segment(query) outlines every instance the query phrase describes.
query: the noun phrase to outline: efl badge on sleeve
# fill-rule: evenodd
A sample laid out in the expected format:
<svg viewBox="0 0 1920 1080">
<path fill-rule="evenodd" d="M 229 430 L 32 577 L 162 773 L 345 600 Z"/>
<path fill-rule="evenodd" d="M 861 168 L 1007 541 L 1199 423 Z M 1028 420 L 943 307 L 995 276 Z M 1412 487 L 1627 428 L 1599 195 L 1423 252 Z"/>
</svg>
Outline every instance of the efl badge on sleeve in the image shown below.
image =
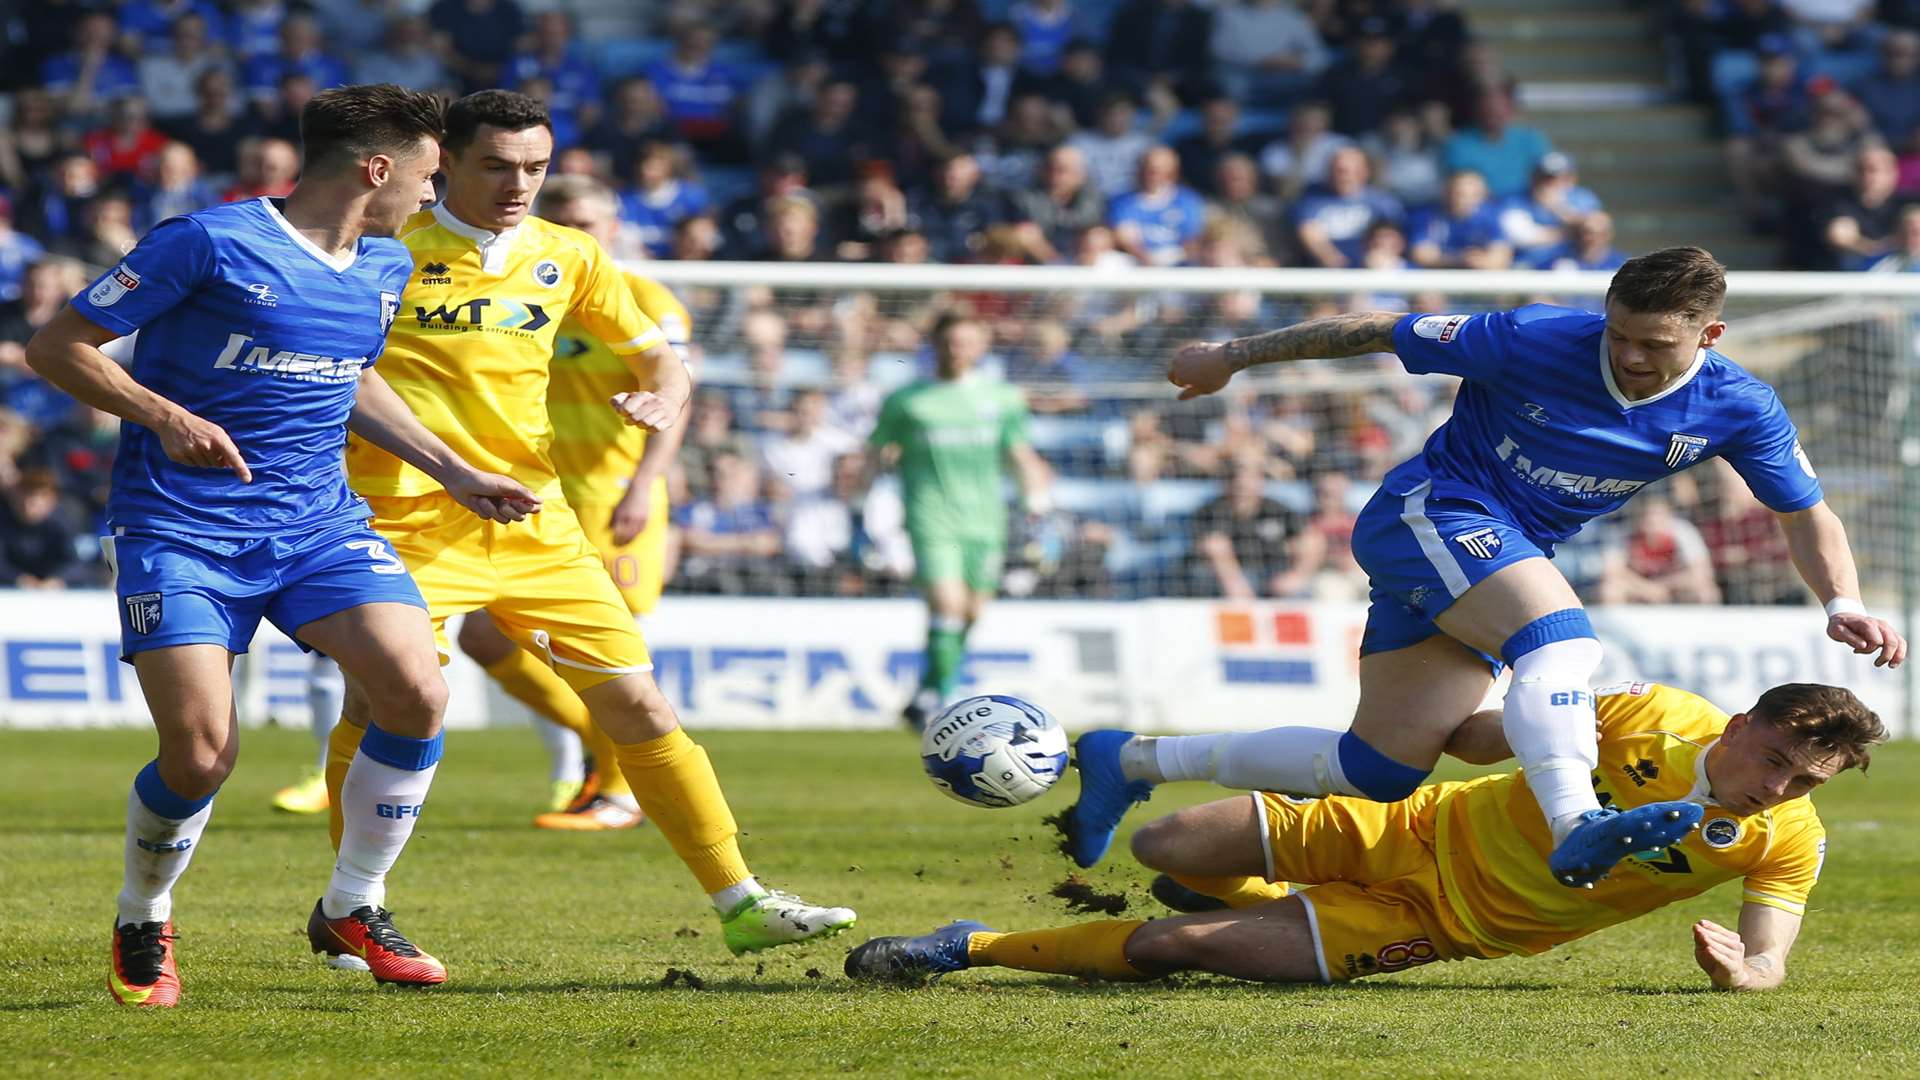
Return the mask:
<svg viewBox="0 0 1920 1080">
<path fill-rule="evenodd" d="M 399 300 L 399 294 L 383 290 L 380 294 L 380 305 L 381 331 L 383 335 L 388 333 L 396 316 Z"/>
</svg>

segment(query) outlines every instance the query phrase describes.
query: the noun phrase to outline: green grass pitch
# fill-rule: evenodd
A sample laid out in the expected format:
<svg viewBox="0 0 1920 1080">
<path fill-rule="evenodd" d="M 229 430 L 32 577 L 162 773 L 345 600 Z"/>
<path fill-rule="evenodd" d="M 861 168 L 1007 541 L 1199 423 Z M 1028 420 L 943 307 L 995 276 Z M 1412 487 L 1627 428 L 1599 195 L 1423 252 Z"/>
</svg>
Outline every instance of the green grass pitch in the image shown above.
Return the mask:
<svg viewBox="0 0 1920 1080">
<path fill-rule="evenodd" d="M 1734 920 L 1738 884 L 1536 958 L 1442 965 L 1343 987 L 1266 987 L 1198 977 L 1140 985 L 1099 985 L 1007 972 L 964 973 L 912 991 L 851 985 L 840 973 L 845 949 L 872 934 L 920 932 L 961 915 L 1019 929 L 1072 921 L 1047 891 L 1068 869 L 1038 820 L 1070 797 L 1065 791 L 1014 811 L 977 811 L 942 798 L 921 776 L 911 740 L 900 734 L 714 733 L 704 735 L 745 831 L 747 856 L 770 884 L 860 910 L 860 926 L 838 940 L 738 959 L 728 956 L 706 901 L 654 832 L 555 836 L 530 829 L 545 763 L 528 731 L 455 732 L 423 822 L 390 887 L 400 926 L 449 964 L 451 982 L 427 993 L 377 989 L 366 976 L 328 971 L 308 952 L 301 927 L 331 865 L 322 822 L 273 814 L 265 801 L 311 754 L 304 733 L 253 731 L 176 902 L 185 1003 L 172 1013 L 143 1013 L 114 1006 L 104 987 L 108 928 L 119 877 L 126 787 L 152 747 L 145 732 L 0 733 L 0 1077 L 680 1076 L 1229 1077 L 1270 1076 L 1920 1076 L 1920 747 L 1899 744 L 1881 752 L 1870 777 L 1847 774 L 1819 794 L 1832 852 L 1782 991 L 1746 997 L 1709 992 L 1691 960 L 1690 919 Z M 1155 915 L 1145 872 L 1121 858 L 1092 875 L 1096 885 L 1130 890 L 1134 914 Z M 1160 813 L 1213 793 L 1199 786 L 1163 793 L 1146 810 Z M 663 984 L 670 967 L 694 972 L 703 988 Z"/>
</svg>

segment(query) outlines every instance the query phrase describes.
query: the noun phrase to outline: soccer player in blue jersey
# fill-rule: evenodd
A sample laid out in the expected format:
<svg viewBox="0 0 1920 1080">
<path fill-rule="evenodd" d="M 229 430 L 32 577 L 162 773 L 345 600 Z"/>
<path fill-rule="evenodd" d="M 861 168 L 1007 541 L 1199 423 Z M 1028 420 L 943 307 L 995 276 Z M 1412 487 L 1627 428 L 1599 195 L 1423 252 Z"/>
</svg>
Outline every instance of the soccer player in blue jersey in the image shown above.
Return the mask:
<svg viewBox="0 0 1920 1080">
<path fill-rule="evenodd" d="M 137 774 L 128 801 L 124 882 L 114 923 L 109 989 L 122 1003 L 153 1007 L 177 1005 L 181 992 L 172 947 L 171 890 L 201 841 L 215 792 L 234 767 L 238 743 L 228 671 L 264 616 L 306 648 L 322 651 L 368 691 L 376 714 L 344 787 L 346 828 L 333 876 L 308 925 L 314 949 L 355 953 L 381 981 L 423 984 L 444 981 L 444 967 L 397 932 L 383 904 L 384 880 L 413 829 L 439 758 L 446 692 L 424 601 L 390 545 L 367 525 L 365 504 L 346 486 L 342 455 L 348 429 L 421 467 L 472 512 L 494 520 L 518 520 L 538 507 L 530 492 L 507 477 L 476 471 L 426 430 L 374 370 L 413 261 L 393 233 L 432 196 L 442 115 L 437 98 L 390 85 L 346 87 L 315 96 L 303 111 L 304 175 L 288 197 L 232 203 L 163 222 L 34 337 L 26 353 L 35 370 L 77 398 L 124 420 L 109 500 L 107 551 L 116 573 L 125 660 L 135 668 L 158 732 L 159 754 Z M 103 355 L 101 345 L 139 330 L 130 372 Z"/>
<path fill-rule="evenodd" d="M 1236 371 L 1258 364 L 1395 352 L 1409 371 L 1462 377 L 1452 416 L 1414 457 L 1389 473 L 1356 522 L 1352 552 L 1371 578 L 1371 607 L 1361 646 L 1360 702 L 1350 731 L 1296 725 L 1246 733 L 1148 739 L 1120 731 L 1090 732 L 1076 744 L 1083 791 L 1067 822 L 1072 856 L 1085 867 L 1102 857 L 1124 812 L 1164 780 L 1211 780 L 1231 787 L 1399 801 L 1419 787 L 1458 728 L 1486 696 L 1501 663 L 1513 669 L 1502 728 L 1552 832 L 1554 876 L 1568 886 L 1591 885 L 1624 855 L 1677 840 L 1701 818 L 1697 804 L 1656 803 L 1623 813 L 1602 809 L 1595 796 L 1596 732 L 1590 683 L 1603 651 L 1574 592 L 1550 561 L 1554 546 L 1649 483 L 1713 457 L 1724 457 L 1778 516 L 1803 579 L 1826 606 L 1828 636 L 1887 666 L 1903 662 L 1907 644 L 1890 624 L 1865 612 L 1846 536 L 1774 391 L 1713 349 L 1723 334 L 1724 268 L 1703 249 L 1679 246 L 1630 260 L 1612 278 L 1603 314 L 1542 305 L 1477 314 L 1348 313 L 1222 344 L 1189 346 L 1175 355 L 1169 375 L 1183 400 L 1220 390 Z"/>
</svg>

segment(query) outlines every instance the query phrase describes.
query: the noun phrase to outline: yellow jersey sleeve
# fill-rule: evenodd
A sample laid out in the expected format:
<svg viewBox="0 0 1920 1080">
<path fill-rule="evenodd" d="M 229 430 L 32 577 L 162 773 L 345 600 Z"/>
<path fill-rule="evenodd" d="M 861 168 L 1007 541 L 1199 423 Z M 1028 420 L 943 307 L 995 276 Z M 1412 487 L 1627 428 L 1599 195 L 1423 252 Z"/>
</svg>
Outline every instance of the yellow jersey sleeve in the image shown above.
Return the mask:
<svg viewBox="0 0 1920 1080">
<path fill-rule="evenodd" d="M 598 243 L 589 238 L 583 252 L 586 262 L 569 312 L 588 334 L 602 342 L 613 354 L 625 356 L 643 352 L 667 341 L 660 327 L 642 311 L 626 279 L 612 259 Z"/>
<path fill-rule="evenodd" d="M 1824 828 L 1806 800 L 1795 800 L 1805 812 L 1793 813 L 1785 806 L 1775 810 L 1776 831 L 1769 849 L 1758 867 L 1745 877 L 1742 896 L 1743 902 L 1769 906 L 1797 916 L 1804 915 L 1807 899 L 1818 878 L 1824 862 L 1826 847 Z"/>
</svg>

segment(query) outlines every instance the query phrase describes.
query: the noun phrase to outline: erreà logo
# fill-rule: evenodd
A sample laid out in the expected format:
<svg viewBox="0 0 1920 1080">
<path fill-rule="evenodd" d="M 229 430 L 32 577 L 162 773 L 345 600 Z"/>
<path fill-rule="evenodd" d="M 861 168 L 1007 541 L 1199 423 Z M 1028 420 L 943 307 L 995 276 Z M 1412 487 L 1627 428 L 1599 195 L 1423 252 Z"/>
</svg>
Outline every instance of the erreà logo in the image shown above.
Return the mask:
<svg viewBox="0 0 1920 1080">
<path fill-rule="evenodd" d="M 452 283 L 449 266 L 443 262 L 433 261 L 421 266 L 421 284 L 428 285 L 444 285 Z"/>
</svg>

